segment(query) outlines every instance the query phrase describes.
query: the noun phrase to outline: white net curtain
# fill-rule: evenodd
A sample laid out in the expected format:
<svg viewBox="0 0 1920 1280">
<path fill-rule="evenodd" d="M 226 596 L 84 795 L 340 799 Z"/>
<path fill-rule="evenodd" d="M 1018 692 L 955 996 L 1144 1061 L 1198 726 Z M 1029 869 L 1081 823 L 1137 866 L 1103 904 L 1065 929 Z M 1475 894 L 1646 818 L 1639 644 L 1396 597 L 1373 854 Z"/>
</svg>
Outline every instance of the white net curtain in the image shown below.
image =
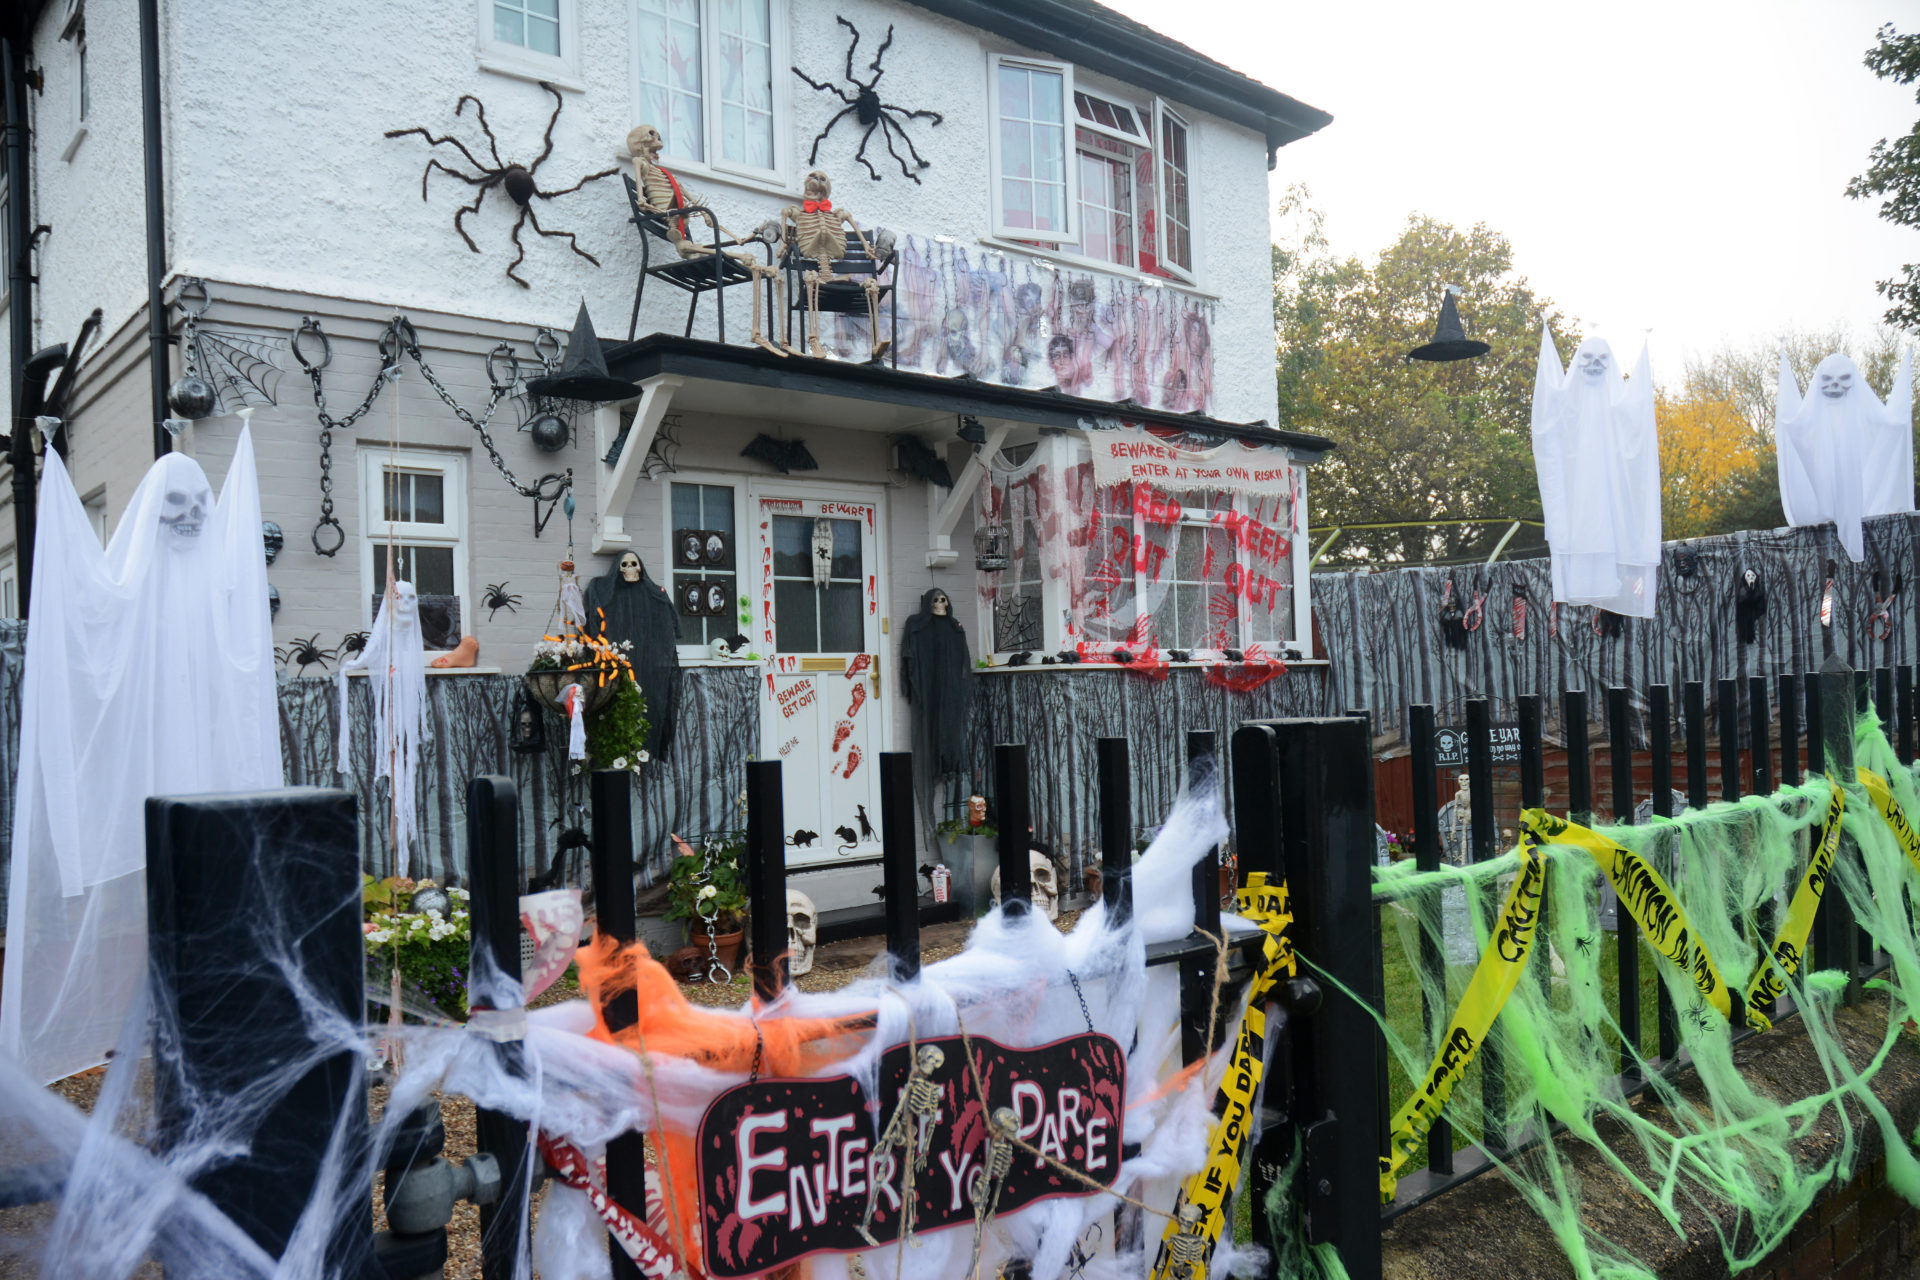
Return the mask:
<svg viewBox="0 0 1920 1280">
<path fill-rule="evenodd" d="M 993 622 L 994 650 L 1000 654 L 1085 647 L 1086 654 L 1182 650 L 1197 659 L 1216 658 L 1229 650 L 1278 656 L 1281 646 L 1295 638 L 1292 559 L 1294 492 L 1261 494 L 1211 486 L 1177 490 L 1138 480 L 1098 485 L 1086 438 L 1055 434 L 1044 438 L 1018 466 L 994 469 L 977 497 L 976 527 L 1004 527 L 1008 544 L 1008 568 L 977 574 L 978 590 Z"/>
</svg>

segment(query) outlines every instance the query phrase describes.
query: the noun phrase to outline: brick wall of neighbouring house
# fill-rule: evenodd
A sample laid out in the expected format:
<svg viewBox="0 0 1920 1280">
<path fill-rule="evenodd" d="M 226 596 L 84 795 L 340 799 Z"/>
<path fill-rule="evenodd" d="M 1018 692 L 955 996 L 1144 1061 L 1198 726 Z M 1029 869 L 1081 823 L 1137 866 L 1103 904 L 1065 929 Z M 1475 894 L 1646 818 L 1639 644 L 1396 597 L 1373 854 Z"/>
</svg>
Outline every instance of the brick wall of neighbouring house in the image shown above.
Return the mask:
<svg viewBox="0 0 1920 1280">
<path fill-rule="evenodd" d="M 1789 1235 L 1783 1245 L 1744 1275 L 1754 1280 L 1812 1280 L 1831 1276 L 1838 1280 L 1909 1280 L 1920 1276 L 1920 1213 L 1886 1183 L 1886 1161 L 1882 1159 L 1819 1199 Z"/>
</svg>

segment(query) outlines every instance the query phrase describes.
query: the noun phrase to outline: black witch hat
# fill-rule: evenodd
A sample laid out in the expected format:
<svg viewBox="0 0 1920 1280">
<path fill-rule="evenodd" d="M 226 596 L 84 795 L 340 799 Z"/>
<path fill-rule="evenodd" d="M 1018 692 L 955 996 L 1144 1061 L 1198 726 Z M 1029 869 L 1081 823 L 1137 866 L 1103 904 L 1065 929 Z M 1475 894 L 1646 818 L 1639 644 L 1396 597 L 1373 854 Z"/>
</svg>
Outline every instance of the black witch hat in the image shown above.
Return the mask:
<svg viewBox="0 0 1920 1280">
<path fill-rule="evenodd" d="M 1444 292 L 1442 305 L 1433 339 L 1428 343 L 1407 353 L 1406 359 L 1434 362 L 1450 362 L 1473 358 L 1487 353 L 1491 349 L 1488 343 L 1466 338 L 1455 300 L 1457 291 L 1450 286 Z"/>
<path fill-rule="evenodd" d="M 564 358 L 558 374 L 527 380 L 527 391 L 533 397 L 593 402 L 605 402 L 634 399 L 641 395 L 639 385 L 611 377 L 602 348 L 583 300 L 567 344 Z"/>
</svg>

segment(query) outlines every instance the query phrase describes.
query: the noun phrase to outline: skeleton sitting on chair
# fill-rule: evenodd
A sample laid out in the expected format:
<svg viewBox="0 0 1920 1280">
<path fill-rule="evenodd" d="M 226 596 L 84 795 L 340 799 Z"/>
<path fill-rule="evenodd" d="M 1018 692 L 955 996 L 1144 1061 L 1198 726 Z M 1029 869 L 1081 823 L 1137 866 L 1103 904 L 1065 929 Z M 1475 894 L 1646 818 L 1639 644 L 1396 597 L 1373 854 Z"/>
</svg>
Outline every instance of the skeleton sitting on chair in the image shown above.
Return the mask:
<svg viewBox="0 0 1920 1280">
<path fill-rule="evenodd" d="M 846 257 L 845 231 L 850 229 L 877 268 L 882 258 L 846 210 L 835 208 L 831 199 L 831 181 L 825 173 L 816 169 L 807 175 L 804 185 L 805 200 L 802 205 L 785 207 L 782 212 L 783 237 L 787 248 L 813 265 L 803 273 L 809 324 L 808 339 L 810 355 L 823 359 L 826 354 L 820 339 L 819 304 L 820 286 L 843 279 L 832 272 L 833 263 Z M 872 360 L 879 361 L 891 344 L 879 337 L 877 310 L 879 284 L 875 275 L 868 275 L 860 282 L 866 296 L 872 339 Z"/>
<path fill-rule="evenodd" d="M 656 213 L 671 215 L 665 219 L 669 240 L 682 259 L 706 258 L 716 252 L 712 246 L 699 244 L 689 237 L 686 220 L 677 212 L 692 207 L 705 207 L 704 199 L 686 191 L 671 172 L 658 163 L 664 140 L 657 127 L 643 124 L 630 131 L 626 142 L 633 161 L 635 182 L 643 206 Z M 752 317 L 750 342 L 783 357 L 788 352 L 762 335 L 761 282 L 772 281 L 778 294 L 775 304 L 776 312 L 784 305 L 784 286 L 777 268 L 761 263 L 750 248 L 734 247 L 760 242 L 773 247 L 780 234 L 780 224 L 770 221 L 745 240 L 715 220 L 716 227 L 733 245 L 723 245 L 718 251 L 747 269 L 752 274 Z"/>
</svg>

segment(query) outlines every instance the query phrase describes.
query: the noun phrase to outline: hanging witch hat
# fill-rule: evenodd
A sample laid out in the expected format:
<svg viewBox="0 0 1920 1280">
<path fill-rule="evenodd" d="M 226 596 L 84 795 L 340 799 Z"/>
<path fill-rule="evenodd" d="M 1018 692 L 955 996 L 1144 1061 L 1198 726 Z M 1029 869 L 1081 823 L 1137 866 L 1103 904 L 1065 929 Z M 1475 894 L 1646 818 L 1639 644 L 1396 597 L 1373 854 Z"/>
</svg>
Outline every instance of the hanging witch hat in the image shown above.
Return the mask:
<svg viewBox="0 0 1920 1280">
<path fill-rule="evenodd" d="M 602 348 L 583 300 L 567 343 L 564 358 L 557 374 L 528 380 L 525 388 L 531 397 L 549 399 L 561 399 L 595 403 L 634 399 L 642 394 L 637 384 L 615 378 L 610 374 Z"/>
<path fill-rule="evenodd" d="M 1487 353 L 1491 349 L 1489 343 L 1466 338 L 1455 300 L 1459 290 L 1450 284 L 1445 289 L 1437 325 L 1431 342 L 1407 352 L 1406 359 L 1433 362 L 1450 362 L 1473 358 Z"/>
</svg>

